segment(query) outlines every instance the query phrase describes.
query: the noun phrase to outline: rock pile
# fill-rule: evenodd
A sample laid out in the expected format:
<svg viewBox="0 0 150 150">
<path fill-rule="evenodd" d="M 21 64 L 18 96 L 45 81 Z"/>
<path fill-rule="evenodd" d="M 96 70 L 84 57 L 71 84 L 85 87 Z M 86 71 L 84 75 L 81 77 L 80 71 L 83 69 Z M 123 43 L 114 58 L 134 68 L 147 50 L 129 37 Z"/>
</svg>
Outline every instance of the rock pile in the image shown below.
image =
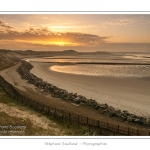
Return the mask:
<svg viewBox="0 0 150 150">
<path fill-rule="evenodd" d="M 21 76 L 21 78 L 27 80 L 29 84 L 34 84 L 37 88 L 50 94 L 51 94 L 52 97 L 60 98 L 64 100 L 69 101 L 76 104 L 81 105 L 87 105 L 99 111 L 107 116 L 112 117 L 114 116 L 119 118 L 123 121 L 126 121 L 135 123 L 143 125 L 150 126 L 150 119 L 147 119 L 143 117 L 138 116 L 131 114 L 127 111 L 123 111 L 114 109 L 112 106 L 108 106 L 108 104 L 100 104 L 96 102 L 96 101 L 92 99 L 88 99 L 85 97 L 76 93 L 70 93 L 67 91 L 44 81 L 40 78 L 36 77 L 34 74 L 30 73 L 30 71 L 33 67 L 31 64 L 25 61 L 22 61 L 22 63 L 17 70 L 17 71 Z"/>
</svg>

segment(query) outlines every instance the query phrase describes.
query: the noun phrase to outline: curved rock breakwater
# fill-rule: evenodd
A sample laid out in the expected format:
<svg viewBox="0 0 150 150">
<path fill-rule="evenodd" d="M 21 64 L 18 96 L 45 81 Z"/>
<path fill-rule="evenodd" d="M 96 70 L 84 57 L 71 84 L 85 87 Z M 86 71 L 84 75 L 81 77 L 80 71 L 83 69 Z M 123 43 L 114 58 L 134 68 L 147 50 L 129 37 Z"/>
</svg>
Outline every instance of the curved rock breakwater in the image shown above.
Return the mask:
<svg viewBox="0 0 150 150">
<path fill-rule="evenodd" d="M 30 71 L 33 67 L 31 64 L 25 61 L 21 61 L 22 64 L 18 67 L 17 71 L 21 76 L 21 78 L 27 80 L 29 84 L 34 84 L 37 88 L 50 94 L 51 94 L 52 97 L 60 98 L 64 100 L 69 101 L 76 104 L 81 105 L 87 105 L 95 109 L 109 117 L 113 117 L 113 116 L 117 117 L 121 119 L 121 121 L 126 121 L 131 122 L 150 127 L 150 118 L 146 118 L 132 114 L 125 110 L 124 111 L 118 110 L 117 110 L 111 106 L 105 103 L 106 104 L 100 104 L 96 102 L 96 101 L 92 99 L 88 99 L 85 97 L 76 93 L 70 93 L 67 91 L 44 81 L 40 78 L 36 77 L 34 74 L 30 73 Z"/>
</svg>

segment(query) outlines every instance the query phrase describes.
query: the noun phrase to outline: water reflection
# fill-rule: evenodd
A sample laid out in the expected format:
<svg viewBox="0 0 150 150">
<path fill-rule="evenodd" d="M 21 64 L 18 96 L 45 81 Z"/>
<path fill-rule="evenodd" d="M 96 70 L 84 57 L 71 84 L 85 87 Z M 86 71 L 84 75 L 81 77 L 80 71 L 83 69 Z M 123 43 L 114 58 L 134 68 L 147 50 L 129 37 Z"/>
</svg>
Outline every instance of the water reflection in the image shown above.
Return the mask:
<svg viewBox="0 0 150 150">
<path fill-rule="evenodd" d="M 86 64 L 77 64 L 73 65 L 55 65 L 49 68 L 51 69 L 51 70 L 59 72 L 75 74 L 89 75 L 92 76 L 108 76 L 125 77 L 145 77 L 150 76 L 150 66 L 148 65 L 115 65 L 104 65 Z"/>
</svg>

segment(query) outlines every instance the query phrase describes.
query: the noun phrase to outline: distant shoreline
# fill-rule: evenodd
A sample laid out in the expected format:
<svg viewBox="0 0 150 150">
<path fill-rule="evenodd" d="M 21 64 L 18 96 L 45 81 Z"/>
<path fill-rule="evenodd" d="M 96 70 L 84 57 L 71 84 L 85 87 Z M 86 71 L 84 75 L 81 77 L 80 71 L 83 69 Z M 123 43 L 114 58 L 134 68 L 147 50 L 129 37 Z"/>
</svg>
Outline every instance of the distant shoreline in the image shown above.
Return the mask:
<svg viewBox="0 0 150 150">
<path fill-rule="evenodd" d="M 42 62 L 34 61 L 30 61 L 32 64 L 33 62 L 40 63 L 48 63 L 55 64 L 53 63 L 62 64 L 93 64 L 106 65 L 150 65 L 150 63 L 119 63 L 113 62 L 115 63 L 111 62 L 74 62 L 76 63 L 72 62 Z"/>
</svg>

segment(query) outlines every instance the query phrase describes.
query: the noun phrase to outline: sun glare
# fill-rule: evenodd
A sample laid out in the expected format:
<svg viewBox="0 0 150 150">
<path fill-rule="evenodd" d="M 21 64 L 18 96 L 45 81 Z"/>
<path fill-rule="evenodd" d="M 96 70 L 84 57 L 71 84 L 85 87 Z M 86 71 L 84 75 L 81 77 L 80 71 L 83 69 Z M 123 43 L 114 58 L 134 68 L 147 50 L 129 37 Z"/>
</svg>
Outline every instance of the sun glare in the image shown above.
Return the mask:
<svg viewBox="0 0 150 150">
<path fill-rule="evenodd" d="M 69 44 L 69 43 L 61 41 L 56 41 L 58 42 L 49 42 L 50 44 L 60 46 L 64 46 Z"/>
<path fill-rule="evenodd" d="M 65 44 L 65 42 L 57 42 L 56 44 L 60 46 L 64 46 Z"/>
<path fill-rule="evenodd" d="M 46 44 L 58 46 L 73 46 L 77 44 L 69 42 L 59 41 L 52 41 L 50 42 L 45 42 L 42 44 Z"/>
</svg>

